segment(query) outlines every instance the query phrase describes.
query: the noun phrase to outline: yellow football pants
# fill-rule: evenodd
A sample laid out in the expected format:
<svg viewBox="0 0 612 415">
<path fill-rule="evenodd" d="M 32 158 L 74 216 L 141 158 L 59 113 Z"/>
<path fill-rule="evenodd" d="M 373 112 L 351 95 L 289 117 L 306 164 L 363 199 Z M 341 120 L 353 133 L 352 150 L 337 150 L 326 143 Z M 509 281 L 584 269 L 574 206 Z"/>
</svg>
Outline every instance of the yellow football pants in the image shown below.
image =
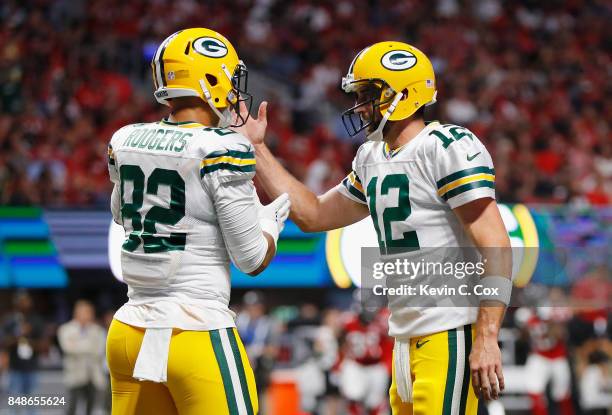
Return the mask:
<svg viewBox="0 0 612 415">
<path fill-rule="evenodd" d="M 113 320 L 109 330 L 107 341 L 107 359 L 111 377 L 112 399 L 112 415 L 253 415 L 258 413 L 258 403 L 254 377 L 242 343 L 235 328 L 231 328 L 208 331 L 185 331 L 174 329 L 171 339 L 168 360 L 167 383 L 161 383 L 135 380 L 132 375 L 145 330 Z"/>
<path fill-rule="evenodd" d="M 390 403 L 393 415 L 476 415 L 478 408 L 478 399 L 472 388 L 469 364 L 469 356 L 475 332 L 471 324 L 455 329 L 412 339 L 409 344 L 410 366 L 413 390 L 413 403 L 403 403 L 398 395 L 395 376 L 395 357 L 393 362 L 392 384 L 390 390 Z"/>
</svg>

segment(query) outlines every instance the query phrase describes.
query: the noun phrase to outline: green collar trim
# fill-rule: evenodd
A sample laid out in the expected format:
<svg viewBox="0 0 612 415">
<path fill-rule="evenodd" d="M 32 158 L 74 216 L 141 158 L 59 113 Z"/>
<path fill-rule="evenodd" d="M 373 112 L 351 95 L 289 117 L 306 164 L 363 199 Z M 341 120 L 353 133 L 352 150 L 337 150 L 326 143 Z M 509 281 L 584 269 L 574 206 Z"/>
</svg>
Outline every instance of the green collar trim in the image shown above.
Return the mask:
<svg viewBox="0 0 612 415">
<path fill-rule="evenodd" d="M 169 121 L 166 117 L 159 122 L 162 124 L 170 125 L 174 126 L 178 126 L 190 124 L 197 124 L 202 125 L 202 124 L 195 121 L 189 121 L 177 122 L 173 122 Z"/>
</svg>

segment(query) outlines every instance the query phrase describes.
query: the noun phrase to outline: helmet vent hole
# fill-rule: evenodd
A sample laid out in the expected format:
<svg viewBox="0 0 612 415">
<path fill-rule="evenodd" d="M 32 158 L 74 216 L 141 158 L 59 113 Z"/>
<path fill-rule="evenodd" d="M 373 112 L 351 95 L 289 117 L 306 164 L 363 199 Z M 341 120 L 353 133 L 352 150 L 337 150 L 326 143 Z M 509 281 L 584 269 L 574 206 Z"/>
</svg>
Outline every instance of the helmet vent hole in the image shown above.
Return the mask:
<svg viewBox="0 0 612 415">
<path fill-rule="evenodd" d="M 184 54 L 187 55 L 189 54 L 190 50 L 190 44 L 192 43 L 188 42 L 186 46 Z"/>
<path fill-rule="evenodd" d="M 206 74 L 205 76 L 210 86 L 212 87 L 216 86 L 218 82 L 216 77 L 215 76 L 210 74 Z"/>
<path fill-rule="evenodd" d="M 409 92 L 407 88 L 406 88 L 402 90 L 402 99 L 400 100 L 404 100 L 408 98 Z"/>
</svg>

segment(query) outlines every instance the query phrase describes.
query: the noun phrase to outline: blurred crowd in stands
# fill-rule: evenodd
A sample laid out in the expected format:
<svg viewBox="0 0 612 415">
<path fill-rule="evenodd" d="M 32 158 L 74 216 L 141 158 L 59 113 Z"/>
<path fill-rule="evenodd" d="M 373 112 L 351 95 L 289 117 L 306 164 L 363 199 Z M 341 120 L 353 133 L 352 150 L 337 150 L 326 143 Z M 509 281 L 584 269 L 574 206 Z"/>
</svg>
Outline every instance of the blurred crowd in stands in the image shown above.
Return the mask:
<svg viewBox="0 0 612 415">
<path fill-rule="evenodd" d="M 388 310 L 359 300 L 358 290 L 338 292 L 326 299 L 327 304 L 315 301 L 288 302 L 288 296 L 273 292 L 250 291 L 236 296 L 231 308 L 237 313 L 236 323 L 255 374 L 262 414 L 299 413 L 317 415 L 383 415 L 388 413 L 387 393 L 390 382 L 393 342 L 387 335 Z M 552 289 L 546 294 L 549 306 L 536 308 L 509 308 L 500 335 L 506 385 L 502 403 L 506 414 L 561 415 L 603 415 L 612 410 L 611 337 L 612 329 L 609 325 L 609 308 L 571 306 L 568 297 L 559 289 Z M 104 338 L 114 312 L 104 306 L 103 295 L 62 305 L 45 294 L 20 291 L 11 296 L 11 301 L 0 312 L 0 396 L 4 403 L 6 396 L 56 395 L 65 397 L 65 413 L 108 414 L 110 400 Z M 586 291 L 601 291 L 602 280 L 595 278 L 570 292 L 574 301 L 584 301 Z M 504 414 L 503 409 L 489 407 L 489 414 Z"/>
<path fill-rule="evenodd" d="M 161 120 L 166 110 L 153 100 L 149 62 L 159 42 L 179 28 L 202 26 L 218 30 L 232 40 L 246 64 L 266 85 L 258 99 L 270 100 L 268 142 L 288 168 L 318 193 L 338 183 L 348 170 L 359 140 L 348 140 L 339 120 L 340 110 L 352 104 L 339 88 L 340 79 L 358 50 L 376 41 L 398 39 L 414 44 L 431 57 L 438 77 L 438 103 L 426 112 L 426 117 L 467 126 L 483 140 L 493 155 L 496 168 L 498 199 L 507 202 L 572 202 L 604 206 L 612 201 L 611 81 L 612 55 L 609 24 L 612 17 L 612 8 L 606 0 L 568 0 L 504 2 L 497 0 L 376 1 L 324 0 L 248 0 L 201 2 L 193 0 L 158 1 L 84 0 L 7 0 L 0 3 L 0 195 L 0 204 L 58 206 L 106 206 L 110 188 L 106 170 L 106 145 L 113 131 L 126 123 Z"/>
</svg>

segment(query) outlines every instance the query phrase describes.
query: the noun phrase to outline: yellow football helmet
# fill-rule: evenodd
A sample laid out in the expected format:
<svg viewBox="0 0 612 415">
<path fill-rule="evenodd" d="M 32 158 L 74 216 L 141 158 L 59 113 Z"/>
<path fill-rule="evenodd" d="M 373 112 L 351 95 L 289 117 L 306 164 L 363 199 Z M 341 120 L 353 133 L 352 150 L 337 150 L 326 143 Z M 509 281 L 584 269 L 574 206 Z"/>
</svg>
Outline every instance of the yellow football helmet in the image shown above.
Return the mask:
<svg viewBox="0 0 612 415">
<path fill-rule="evenodd" d="M 367 89 L 371 91 L 365 94 L 365 99 L 343 113 L 342 119 L 349 135 L 353 136 L 368 127 L 368 139 L 375 141 L 382 141 L 382 131 L 387 121 L 397 121 L 405 119 L 413 115 L 421 106 L 430 105 L 436 102 L 436 89 L 435 76 L 432 64 L 425 54 L 413 46 L 402 42 L 387 41 L 373 44 L 359 52 L 351 63 L 347 74 L 342 80 L 342 89 L 347 93 L 353 93 Z M 382 118 L 378 117 L 372 120 L 364 120 L 359 114 L 357 110 L 365 105 L 372 105 L 373 113 L 379 112 Z M 377 118 L 381 121 L 375 125 Z"/>
<path fill-rule="evenodd" d="M 231 109 L 238 115 L 237 123 L 232 126 L 241 126 L 247 119 L 242 117 L 238 108 L 240 102 L 245 102 L 250 112 L 252 97 L 247 92 L 248 73 L 246 67 L 240 59 L 231 43 L 222 35 L 212 30 L 204 28 L 190 28 L 173 33 L 160 44 L 151 62 L 151 66 L 155 90 L 154 95 L 158 102 L 168 106 L 168 99 L 189 96 L 199 97 L 207 103 L 219 118 L 219 127 L 228 127 L 231 122 Z"/>
</svg>

